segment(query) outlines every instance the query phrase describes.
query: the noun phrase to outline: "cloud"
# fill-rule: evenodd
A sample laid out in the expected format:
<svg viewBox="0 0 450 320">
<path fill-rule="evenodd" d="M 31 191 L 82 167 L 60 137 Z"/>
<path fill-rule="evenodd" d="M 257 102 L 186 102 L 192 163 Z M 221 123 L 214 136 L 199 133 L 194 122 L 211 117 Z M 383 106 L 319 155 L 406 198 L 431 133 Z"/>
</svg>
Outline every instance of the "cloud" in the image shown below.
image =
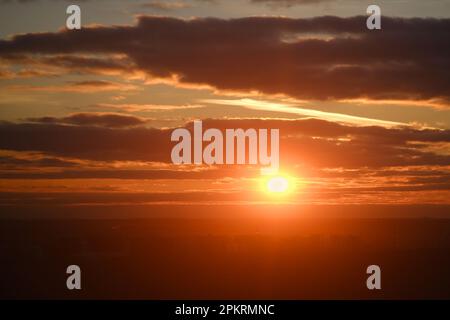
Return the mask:
<svg viewBox="0 0 450 320">
<path fill-rule="evenodd" d="M 76 163 L 68 160 L 64 160 L 56 158 L 48 157 L 43 157 L 36 159 L 28 159 L 5 155 L 0 155 L 0 168 L 4 170 L 6 169 L 12 176 L 17 177 L 14 175 L 18 174 L 21 175 L 25 173 L 20 171 L 24 169 L 35 168 L 55 167 L 59 168 L 72 167 L 76 166 Z M 25 175 L 26 176 L 32 174 L 29 170 Z M 11 169 L 17 170 L 13 172 Z"/>
<path fill-rule="evenodd" d="M 85 126 L 97 126 L 115 128 L 120 128 L 137 126 L 142 125 L 148 123 L 149 119 L 128 115 L 116 113 L 89 113 L 80 113 L 72 114 L 68 116 L 59 118 L 53 117 L 27 118 L 27 120 L 31 122 L 41 123 L 48 124 L 65 124 Z"/>
<path fill-rule="evenodd" d="M 286 7 L 288 8 L 294 6 L 300 5 L 304 5 L 319 4 L 319 3 L 336 1 L 338 0 L 246 0 L 250 3 L 258 5 L 259 4 L 264 4 L 274 8 L 281 7 Z M 196 1 L 207 3 L 218 3 L 221 1 L 219 0 L 198 0 Z"/>
<path fill-rule="evenodd" d="M 184 20 L 174 18 L 141 16 L 135 26 L 110 26 L 85 28 L 77 32 L 65 31 L 18 35 L 8 40 L 0 40 L 0 57 L 6 58 L 17 55 L 34 56 L 38 54 L 52 60 L 53 56 L 69 55 L 74 56 L 87 54 L 101 56 L 125 56 L 138 70 L 156 78 L 176 79 L 181 84 L 206 85 L 222 90 L 257 91 L 269 94 L 283 94 L 302 99 L 330 100 L 343 99 L 400 100 L 443 100 L 448 107 L 450 96 L 450 79 L 447 74 L 450 64 L 450 44 L 447 40 L 450 34 L 450 19 L 395 18 L 383 17 L 383 32 L 372 32 L 365 28 L 365 17 L 342 18 L 329 16 L 303 19 L 294 19 L 279 17 L 254 17 L 228 20 L 208 18 Z"/>
<path fill-rule="evenodd" d="M 275 103 L 266 101 L 260 101 L 252 99 L 205 99 L 200 102 L 223 105 L 241 106 L 250 109 L 283 113 L 293 114 L 326 120 L 328 121 L 339 122 L 361 126 L 376 125 L 386 127 L 405 126 L 407 124 L 403 123 L 381 120 L 368 118 L 335 113 L 320 111 L 312 109 L 301 108 L 296 106 L 293 104 Z"/>
<path fill-rule="evenodd" d="M 139 89 L 135 86 L 130 84 L 117 83 L 108 81 L 98 80 L 91 80 L 93 81 L 88 81 L 68 82 L 62 85 L 12 85 L 5 87 L 10 90 L 29 91 L 58 92 L 67 92 L 88 93 L 92 93 L 112 91 L 131 91 Z"/>
<path fill-rule="evenodd" d="M 301 165 L 320 168 L 355 168 L 368 167 L 377 168 L 395 166 L 445 166 L 450 164 L 450 155 L 430 151 L 429 147 L 437 143 L 450 142 L 450 130 L 402 128 L 385 128 L 376 126 L 356 127 L 316 119 L 288 120 L 235 119 L 225 120 L 207 119 L 203 121 L 204 128 L 217 128 L 223 130 L 227 128 L 279 128 L 281 133 L 280 148 L 281 167 Z M 52 156 L 65 157 L 101 161 L 142 161 L 171 163 L 170 154 L 174 143 L 170 141 L 171 129 L 161 129 L 142 127 L 123 128 L 122 120 L 114 119 L 115 126 L 104 127 L 106 120 L 100 117 L 88 118 L 69 118 L 61 121 L 77 122 L 77 126 L 62 125 L 56 120 L 41 119 L 40 123 L 0 123 L 0 149 L 15 151 L 36 151 Z M 192 123 L 187 123 L 185 127 L 192 129 Z M 93 126 L 94 123 L 102 123 L 102 127 Z"/>
<path fill-rule="evenodd" d="M 191 109 L 198 109 L 206 107 L 202 105 L 167 105 L 145 104 L 96 104 L 95 107 L 104 108 L 118 109 L 129 112 L 148 112 L 171 111 L 175 111 Z"/>
<path fill-rule="evenodd" d="M 141 8 L 148 8 L 160 11 L 172 11 L 181 9 L 190 8 L 191 6 L 190 4 L 182 1 L 171 1 L 173 2 L 167 1 L 163 1 L 160 0 L 156 1 L 151 1 L 140 5 Z"/>
<path fill-rule="evenodd" d="M 4 182 L 1 187 L 1 191 L 39 192 L 64 191 L 71 194 L 82 191 L 91 192 L 143 192 L 156 201 L 204 201 L 206 193 L 211 195 L 211 199 L 233 201 L 254 199 L 252 193 L 258 186 L 259 168 L 251 166 L 174 166 L 170 160 L 170 153 L 174 143 L 169 140 L 172 129 L 158 129 L 134 124 L 126 119 L 103 119 L 100 114 L 88 114 L 87 116 L 71 115 L 59 118 L 52 117 L 32 119 L 36 123 L 0 123 L 0 162 L 0 177 Z M 450 154 L 432 146 L 450 143 L 450 130 L 422 129 L 407 127 L 354 126 L 315 119 L 288 120 L 266 119 L 205 119 L 203 123 L 204 129 L 211 128 L 279 128 L 281 134 L 280 147 L 281 169 L 299 181 L 301 196 L 296 201 L 317 201 L 346 203 L 415 202 L 448 203 L 448 195 L 450 168 Z M 88 200 L 103 203 L 100 198 L 93 196 Z M 184 126 L 192 131 L 192 122 L 187 122 Z M 153 196 L 146 193 L 158 190 Z M 187 195 L 178 197 L 177 191 Z"/>
<path fill-rule="evenodd" d="M 251 0 L 249 1 L 256 4 L 261 3 L 266 4 L 273 7 L 290 7 L 298 5 L 304 5 L 317 4 L 325 2 L 337 1 L 335 0 Z"/>
<path fill-rule="evenodd" d="M 120 169 L 98 168 L 93 170 L 91 169 L 64 170 L 56 171 L 12 171 L 0 172 L 0 179 L 112 179 L 135 180 L 146 179 L 150 180 L 165 179 L 181 180 L 192 179 L 220 179 L 225 177 L 246 178 L 257 176 L 259 172 L 256 170 L 233 170 L 221 168 L 206 171 L 172 170 L 163 169 L 157 170 L 138 170 Z M 0 158 L 0 165 L 2 165 L 2 158 Z M 37 163 L 32 163 L 36 165 Z"/>
<path fill-rule="evenodd" d="M 136 67 L 131 60 L 123 55 L 73 54 L 49 55 L 37 55 L 13 54 L 9 55 L 0 56 L 0 62 L 4 67 L 4 74 L 0 73 L 0 78 L 12 78 L 35 77 L 41 76 L 44 77 L 54 77 L 72 73 L 79 75 L 108 75 L 119 76 L 131 79 L 142 78 L 143 74 Z"/>
<path fill-rule="evenodd" d="M 0 149 L 19 151 L 36 151 L 59 156 L 102 161 L 127 160 L 159 161 L 170 162 L 170 136 L 168 131 L 149 128 L 141 128 L 117 129 L 94 126 L 70 126 L 58 124 L 47 124 L 27 123 L 21 124 L 1 123 L 0 130 L 4 135 L 0 139 Z"/>
</svg>

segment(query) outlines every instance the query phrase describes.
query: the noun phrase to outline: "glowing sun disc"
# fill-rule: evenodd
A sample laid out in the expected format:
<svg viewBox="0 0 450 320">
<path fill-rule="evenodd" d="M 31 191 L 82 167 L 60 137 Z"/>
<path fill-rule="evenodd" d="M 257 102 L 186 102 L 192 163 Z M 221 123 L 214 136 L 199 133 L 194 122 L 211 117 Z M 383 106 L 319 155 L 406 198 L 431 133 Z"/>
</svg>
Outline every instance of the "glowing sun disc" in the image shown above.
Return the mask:
<svg viewBox="0 0 450 320">
<path fill-rule="evenodd" d="M 276 193 L 284 193 L 288 191 L 289 187 L 289 180 L 283 177 L 274 177 L 270 179 L 269 179 L 267 183 L 267 188 L 269 192 Z"/>
</svg>

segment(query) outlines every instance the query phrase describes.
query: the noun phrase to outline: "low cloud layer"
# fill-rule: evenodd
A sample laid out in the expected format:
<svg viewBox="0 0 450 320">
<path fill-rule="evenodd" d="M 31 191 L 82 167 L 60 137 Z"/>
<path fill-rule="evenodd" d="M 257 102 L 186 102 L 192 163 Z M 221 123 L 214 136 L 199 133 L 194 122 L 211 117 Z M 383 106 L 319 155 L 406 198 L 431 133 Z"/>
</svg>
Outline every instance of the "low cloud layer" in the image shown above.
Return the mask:
<svg viewBox="0 0 450 320">
<path fill-rule="evenodd" d="M 28 118 L 27 120 L 31 122 L 47 124 L 66 124 L 86 126 L 95 126 L 115 128 L 133 127 L 134 126 L 142 125 L 148 122 L 148 119 L 143 118 L 124 114 L 112 113 L 76 113 L 68 116 L 59 118 L 55 117 L 50 117 Z"/>
<path fill-rule="evenodd" d="M 423 166 L 430 165 L 445 166 L 450 164 L 450 155 L 433 151 L 434 144 L 450 144 L 450 130 L 419 130 L 408 128 L 356 127 L 312 119 L 289 121 L 248 119 L 250 120 L 207 120 L 203 122 L 204 128 L 279 128 L 281 133 L 280 150 L 281 165 L 290 166 L 297 164 L 320 168 L 351 168 L 370 167 L 377 168 L 393 166 Z M 160 129 L 141 127 L 122 128 L 139 124 L 144 120 L 133 118 L 83 114 L 60 119 L 52 118 L 32 119 L 41 123 L 0 123 L 0 149 L 14 151 L 34 151 L 50 155 L 100 161 L 124 161 L 171 162 L 170 157 L 171 150 L 174 145 L 170 140 L 171 129 Z M 187 128 L 191 128 L 192 123 L 187 123 Z M 68 126 L 61 123 L 78 124 Z"/>
</svg>

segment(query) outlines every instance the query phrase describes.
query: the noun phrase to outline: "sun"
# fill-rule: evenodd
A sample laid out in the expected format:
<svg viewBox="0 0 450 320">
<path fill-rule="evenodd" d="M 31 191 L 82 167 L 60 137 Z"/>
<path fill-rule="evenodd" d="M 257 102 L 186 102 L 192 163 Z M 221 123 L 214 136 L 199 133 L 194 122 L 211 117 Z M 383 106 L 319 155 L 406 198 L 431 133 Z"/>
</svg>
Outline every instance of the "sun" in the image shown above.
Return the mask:
<svg viewBox="0 0 450 320">
<path fill-rule="evenodd" d="M 265 191 L 270 194 L 277 195 L 284 195 L 292 192 L 293 187 L 293 183 L 292 178 L 289 177 L 284 175 L 275 175 L 277 176 L 272 176 L 265 179 L 264 188 Z"/>
<path fill-rule="evenodd" d="M 280 172 L 272 174 L 262 175 L 260 180 L 259 178 L 260 191 L 264 193 L 269 199 L 276 201 L 289 199 L 291 195 L 295 194 L 297 189 L 298 185 L 297 177 L 292 176 L 285 172 Z"/>
<path fill-rule="evenodd" d="M 289 182 L 287 178 L 280 176 L 276 176 L 278 177 L 273 177 L 268 180 L 267 183 L 267 190 L 272 193 L 284 193 L 288 191 L 289 187 Z"/>
</svg>

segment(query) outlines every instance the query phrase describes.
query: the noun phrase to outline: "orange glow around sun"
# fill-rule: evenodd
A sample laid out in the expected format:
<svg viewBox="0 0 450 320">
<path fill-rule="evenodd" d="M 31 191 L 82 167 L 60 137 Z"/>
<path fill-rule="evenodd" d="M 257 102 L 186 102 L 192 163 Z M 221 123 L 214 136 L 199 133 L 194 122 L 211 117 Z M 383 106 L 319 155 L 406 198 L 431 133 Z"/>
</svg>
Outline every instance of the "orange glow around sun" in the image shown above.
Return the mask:
<svg viewBox="0 0 450 320">
<path fill-rule="evenodd" d="M 285 175 L 274 175 L 263 179 L 263 190 L 267 193 L 273 195 L 286 195 L 292 192 L 293 191 L 294 183 L 293 178 Z"/>
</svg>

